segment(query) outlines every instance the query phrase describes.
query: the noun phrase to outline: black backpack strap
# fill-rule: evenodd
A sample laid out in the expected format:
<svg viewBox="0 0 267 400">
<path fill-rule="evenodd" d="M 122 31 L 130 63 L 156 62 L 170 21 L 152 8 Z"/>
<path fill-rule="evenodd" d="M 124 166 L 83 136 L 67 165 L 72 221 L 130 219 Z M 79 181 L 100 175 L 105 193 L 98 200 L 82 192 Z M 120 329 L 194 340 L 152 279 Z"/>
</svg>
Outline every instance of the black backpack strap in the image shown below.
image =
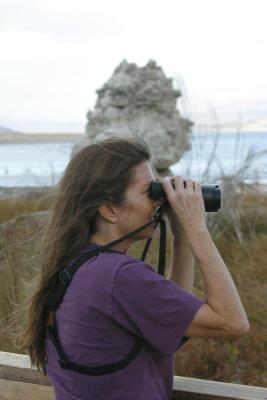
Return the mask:
<svg viewBox="0 0 267 400">
<path fill-rule="evenodd" d="M 99 254 L 101 250 L 100 248 L 95 248 L 97 249 L 92 249 L 87 251 L 73 261 L 66 267 L 58 271 L 55 277 L 47 296 L 46 302 L 47 306 L 50 311 L 54 311 L 57 309 L 63 298 L 67 288 L 69 285 L 74 275 L 81 265 L 82 265 L 87 261 L 93 257 Z"/>
<path fill-rule="evenodd" d="M 94 376 L 107 374 L 115 372 L 127 366 L 136 356 L 141 349 L 143 342 L 143 338 L 137 337 L 136 343 L 134 347 L 128 355 L 122 360 L 118 362 L 104 365 L 102 366 L 90 367 L 74 363 L 68 360 L 60 343 L 59 339 L 56 325 L 55 320 L 53 326 L 48 326 L 48 335 L 56 350 L 59 357 L 58 361 L 60 365 L 63 369 L 68 369 L 76 371 L 76 372 L 88 375 L 92 375 Z"/>
<path fill-rule="evenodd" d="M 48 336 L 53 344 L 59 357 L 58 362 L 63 369 L 70 369 L 82 374 L 91 375 L 102 375 L 115 372 L 127 366 L 136 356 L 142 347 L 144 339 L 136 336 L 136 344 L 129 354 L 122 360 L 118 362 L 95 367 L 90 367 L 74 363 L 67 359 L 67 357 L 60 343 L 57 330 L 54 311 L 55 312 L 63 298 L 67 288 L 69 285 L 74 275 L 81 265 L 101 252 L 107 251 L 115 245 L 142 230 L 152 223 L 155 222 L 154 230 L 156 227 L 158 222 L 160 222 L 161 231 L 159 255 L 159 272 L 164 276 L 165 262 L 166 226 L 165 221 L 161 219 L 163 214 L 165 211 L 164 207 L 160 207 L 154 219 L 136 230 L 104 246 L 94 249 L 89 250 L 85 252 L 73 261 L 66 267 L 60 270 L 56 275 L 46 298 L 46 303 L 49 310 L 49 316 L 47 332 Z M 148 239 L 143 253 L 142 260 L 144 260 L 150 245 L 152 238 Z"/>
<path fill-rule="evenodd" d="M 102 375 L 115 372 L 127 366 L 137 355 L 141 349 L 144 341 L 141 337 L 136 337 L 136 344 L 129 354 L 122 360 L 118 362 L 95 367 L 90 367 L 74 363 L 69 360 L 68 359 L 61 345 L 58 335 L 55 317 L 55 311 L 61 302 L 68 287 L 74 275 L 81 265 L 82 265 L 87 261 L 100 253 L 108 250 L 121 240 L 117 240 L 99 248 L 88 250 L 74 260 L 66 267 L 60 270 L 56 276 L 49 292 L 47 296 L 46 303 L 49 310 L 49 316 L 47 332 L 48 336 L 53 344 L 59 357 L 58 362 L 63 369 L 69 369 L 87 375 Z M 148 226 L 151 222 L 145 225 Z M 140 231 L 140 228 L 136 231 Z"/>
</svg>

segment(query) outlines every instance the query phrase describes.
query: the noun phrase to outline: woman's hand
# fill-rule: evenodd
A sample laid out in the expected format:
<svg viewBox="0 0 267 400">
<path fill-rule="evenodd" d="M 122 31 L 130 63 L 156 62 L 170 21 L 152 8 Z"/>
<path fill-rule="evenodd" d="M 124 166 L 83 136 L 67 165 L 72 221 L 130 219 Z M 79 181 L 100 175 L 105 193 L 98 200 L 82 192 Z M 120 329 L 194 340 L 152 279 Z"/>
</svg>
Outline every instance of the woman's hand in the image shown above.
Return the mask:
<svg viewBox="0 0 267 400">
<path fill-rule="evenodd" d="M 190 179 L 185 180 L 180 176 L 176 176 L 174 177 L 164 177 L 161 181 L 169 203 L 170 207 L 167 211 L 167 215 L 169 220 L 171 229 L 174 236 L 178 237 L 182 235 L 189 236 L 191 232 L 199 231 L 205 229 L 206 229 L 204 200 L 203 198 L 200 184 Z M 171 180 L 175 180 L 175 189 L 172 187 Z M 186 183 L 186 187 L 184 187 L 184 180 Z"/>
<path fill-rule="evenodd" d="M 175 238 L 180 239 L 184 236 L 184 233 L 179 221 L 175 215 L 171 207 L 169 207 L 166 212 L 171 230 L 172 233 Z"/>
</svg>

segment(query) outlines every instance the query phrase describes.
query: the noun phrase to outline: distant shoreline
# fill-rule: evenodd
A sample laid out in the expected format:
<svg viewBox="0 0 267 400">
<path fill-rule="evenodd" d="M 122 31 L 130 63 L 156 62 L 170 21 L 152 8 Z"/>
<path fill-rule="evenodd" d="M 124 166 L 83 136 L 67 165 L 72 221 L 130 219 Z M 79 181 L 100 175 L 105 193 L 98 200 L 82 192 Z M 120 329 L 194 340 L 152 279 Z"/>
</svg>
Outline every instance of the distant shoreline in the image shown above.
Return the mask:
<svg viewBox="0 0 267 400">
<path fill-rule="evenodd" d="M 217 127 L 212 127 L 205 125 L 201 125 L 197 126 L 193 127 L 193 131 L 195 134 L 199 134 L 203 135 L 208 134 L 245 134 L 243 135 L 252 134 L 266 134 L 267 132 L 267 126 L 265 130 L 261 129 L 244 129 L 244 130 L 236 128 Z"/>
<path fill-rule="evenodd" d="M 10 133 L 8 134 L 0 134 L 0 145 L 5 144 L 22 144 L 41 143 L 45 143 L 68 142 L 75 143 L 80 141 L 85 138 L 85 134 L 80 133 L 74 134 L 68 133 L 64 134 L 58 133 L 48 133 L 24 134 Z"/>
<path fill-rule="evenodd" d="M 63 142 L 77 143 L 84 140 L 86 137 L 86 135 L 82 133 L 26 133 L 0 133 L 0 145 L 11 144 L 28 144 L 51 143 L 65 143 Z M 265 131 L 252 131 L 218 130 L 218 131 L 207 129 L 206 133 L 202 127 L 200 130 L 193 131 L 193 135 L 198 136 L 206 135 L 235 134 L 267 134 L 267 130 Z"/>
</svg>

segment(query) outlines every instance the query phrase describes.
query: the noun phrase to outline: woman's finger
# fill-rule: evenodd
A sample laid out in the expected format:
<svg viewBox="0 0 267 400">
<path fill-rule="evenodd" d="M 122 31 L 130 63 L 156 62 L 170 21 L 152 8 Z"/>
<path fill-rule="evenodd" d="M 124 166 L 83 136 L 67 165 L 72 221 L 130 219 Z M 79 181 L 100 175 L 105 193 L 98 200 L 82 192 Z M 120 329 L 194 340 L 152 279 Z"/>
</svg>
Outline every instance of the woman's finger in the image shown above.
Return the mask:
<svg viewBox="0 0 267 400">
<path fill-rule="evenodd" d="M 184 178 L 182 176 L 178 175 L 174 177 L 175 183 L 175 189 L 177 189 L 177 191 L 182 192 L 184 191 Z"/>
<path fill-rule="evenodd" d="M 194 192 L 195 190 L 195 183 L 192 179 L 188 179 L 187 181 L 186 179 L 186 189 L 190 192 Z"/>
</svg>

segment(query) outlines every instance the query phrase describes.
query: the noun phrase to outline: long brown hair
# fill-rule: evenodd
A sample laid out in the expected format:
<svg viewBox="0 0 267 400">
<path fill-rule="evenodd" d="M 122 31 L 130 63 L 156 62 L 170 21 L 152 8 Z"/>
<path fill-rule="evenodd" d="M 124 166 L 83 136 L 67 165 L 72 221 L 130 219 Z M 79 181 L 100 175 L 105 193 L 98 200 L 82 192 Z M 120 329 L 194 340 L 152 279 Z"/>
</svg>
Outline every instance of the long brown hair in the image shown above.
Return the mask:
<svg viewBox="0 0 267 400">
<path fill-rule="evenodd" d="M 150 153 L 146 144 L 140 139 L 130 138 L 124 139 L 113 136 L 105 140 L 84 147 L 71 159 L 57 188 L 57 192 L 44 233 L 39 256 L 40 262 L 40 268 L 34 293 L 28 300 L 28 314 L 26 324 L 20 339 L 20 351 L 29 353 L 31 364 L 36 366 L 38 370 L 46 374 L 45 365 L 45 347 L 46 325 L 48 314 L 46 303 L 46 296 L 56 273 L 82 250 L 88 243 L 90 235 L 95 232 L 98 218 L 98 207 L 105 202 L 110 202 L 119 206 L 124 202 L 126 189 L 132 183 L 134 176 L 134 167 L 142 162 L 150 159 Z"/>
</svg>

